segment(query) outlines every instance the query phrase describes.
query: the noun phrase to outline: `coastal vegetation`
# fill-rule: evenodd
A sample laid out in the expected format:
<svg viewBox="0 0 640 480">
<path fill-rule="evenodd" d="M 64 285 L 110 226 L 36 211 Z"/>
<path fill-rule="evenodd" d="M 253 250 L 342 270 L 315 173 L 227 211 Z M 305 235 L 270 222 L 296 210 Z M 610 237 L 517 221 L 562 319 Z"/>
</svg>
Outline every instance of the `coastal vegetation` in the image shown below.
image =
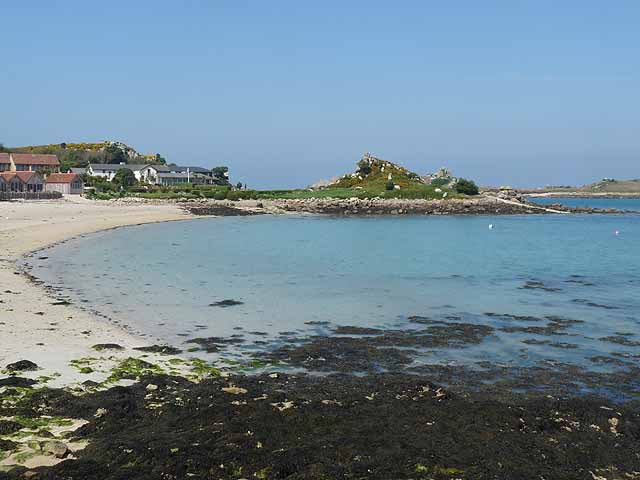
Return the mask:
<svg viewBox="0 0 640 480">
<path fill-rule="evenodd" d="M 581 186 L 561 185 L 552 185 L 539 188 L 532 188 L 518 189 L 524 193 L 573 193 L 589 195 L 596 194 L 627 194 L 640 195 L 640 179 L 625 179 L 627 180 L 608 178 L 603 179 L 593 183 Z"/>
<path fill-rule="evenodd" d="M 132 186 L 136 184 L 137 182 L 135 175 L 133 171 L 127 168 L 124 168 L 117 171 L 113 179 L 113 182 L 122 187 L 127 188 Z"/>
<path fill-rule="evenodd" d="M 478 188 L 473 181 L 462 179 L 455 179 L 444 169 L 441 175 L 427 180 L 397 164 L 367 154 L 358 162 L 356 171 L 343 176 L 336 181 L 327 185 L 298 189 L 257 190 L 247 188 L 240 181 L 233 187 L 227 180 L 228 167 L 215 167 L 212 172 L 225 181 L 218 185 L 196 185 L 185 183 L 170 186 L 154 185 L 123 181 L 125 173 L 119 172 L 113 182 L 106 182 L 100 178 L 86 179 L 88 185 L 96 187 L 94 198 L 106 200 L 114 198 L 129 197 L 152 199 L 204 199 L 229 200 L 318 199 L 326 198 L 345 199 L 355 198 L 362 199 L 424 199 L 429 200 L 459 198 L 468 195 L 478 195 Z"/>
<path fill-rule="evenodd" d="M 460 194 L 473 195 L 478 195 L 479 190 L 477 186 L 473 181 L 462 178 L 457 181 L 455 186 L 455 190 Z"/>
<path fill-rule="evenodd" d="M 438 187 L 427 185 L 411 187 L 401 190 L 388 190 L 384 183 L 382 188 L 374 186 L 366 188 L 334 187 L 322 189 L 290 189 L 270 190 L 236 189 L 238 188 L 186 184 L 178 186 L 139 186 L 120 191 L 116 186 L 107 182 L 99 182 L 95 185 L 100 189 L 94 194 L 94 198 L 104 200 L 115 198 L 132 197 L 151 199 L 191 199 L 240 200 L 250 199 L 252 200 L 289 199 L 332 198 L 342 199 L 355 198 L 365 199 L 371 198 L 428 199 L 443 199 L 443 193 L 448 193 L 444 198 L 458 198 L 462 196 L 453 190 L 447 189 L 441 189 L 437 191 Z"/>
<path fill-rule="evenodd" d="M 142 154 L 124 143 L 115 141 L 104 141 L 102 142 L 64 142 L 57 144 L 34 145 L 17 147 L 4 147 L 0 151 L 16 153 L 51 154 L 55 154 L 60 162 L 61 171 L 67 171 L 71 168 L 79 168 L 86 167 L 88 163 L 118 164 L 125 163 L 167 164 L 162 154 Z"/>
</svg>

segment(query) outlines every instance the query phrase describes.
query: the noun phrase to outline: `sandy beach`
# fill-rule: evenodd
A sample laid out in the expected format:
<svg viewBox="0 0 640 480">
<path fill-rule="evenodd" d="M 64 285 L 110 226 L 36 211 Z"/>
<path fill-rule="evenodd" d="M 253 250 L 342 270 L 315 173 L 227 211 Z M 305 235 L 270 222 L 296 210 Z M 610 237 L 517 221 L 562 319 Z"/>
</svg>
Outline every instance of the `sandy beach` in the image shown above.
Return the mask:
<svg viewBox="0 0 640 480">
<path fill-rule="evenodd" d="M 53 377 L 47 385 L 54 386 L 66 385 L 89 379 L 100 381 L 105 374 L 82 375 L 68 363 L 72 360 L 97 354 L 92 345 L 104 343 L 117 343 L 125 348 L 121 351 L 109 351 L 107 363 L 114 363 L 119 359 L 140 354 L 130 348 L 144 345 L 144 341 L 134 337 L 117 326 L 111 325 L 72 305 L 53 305 L 55 298 L 18 271 L 16 263 L 23 255 L 59 241 L 82 234 L 129 225 L 186 219 L 190 216 L 174 204 L 156 205 L 119 205 L 103 202 L 95 202 L 79 198 L 56 201 L 14 203 L 0 202 L 0 330 L 1 334 L 0 369 L 10 363 L 25 359 L 35 362 L 41 369 L 20 375 L 30 377 Z"/>
</svg>

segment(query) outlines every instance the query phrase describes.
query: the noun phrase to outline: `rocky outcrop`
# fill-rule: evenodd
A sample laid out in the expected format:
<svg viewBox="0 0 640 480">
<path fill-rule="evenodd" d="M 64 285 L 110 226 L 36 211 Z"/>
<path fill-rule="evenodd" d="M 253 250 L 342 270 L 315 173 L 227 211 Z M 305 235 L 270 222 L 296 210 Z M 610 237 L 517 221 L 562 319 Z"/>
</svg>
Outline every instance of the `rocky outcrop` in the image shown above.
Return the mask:
<svg viewBox="0 0 640 480">
<path fill-rule="evenodd" d="M 342 215 L 503 215 L 552 213 L 543 208 L 532 205 L 506 203 L 494 198 L 481 197 L 477 198 L 441 200 L 382 199 L 376 198 L 370 199 L 358 198 L 342 199 L 330 198 L 284 199 L 234 202 L 224 201 L 218 202 L 212 201 L 183 202 L 183 207 L 191 213 L 197 215 L 247 215 L 263 213 L 300 213 Z"/>
<path fill-rule="evenodd" d="M 475 215 L 483 214 L 490 215 L 524 214 L 531 213 L 549 213 L 542 209 L 532 206 L 507 204 L 494 199 L 486 198 L 456 200 L 420 200 L 398 199 L 368 199 L 352 198 L 350 199 L 315 199 L 275 200 L 270 203 L 283 211 L 341 215 Z"/>
</svg>

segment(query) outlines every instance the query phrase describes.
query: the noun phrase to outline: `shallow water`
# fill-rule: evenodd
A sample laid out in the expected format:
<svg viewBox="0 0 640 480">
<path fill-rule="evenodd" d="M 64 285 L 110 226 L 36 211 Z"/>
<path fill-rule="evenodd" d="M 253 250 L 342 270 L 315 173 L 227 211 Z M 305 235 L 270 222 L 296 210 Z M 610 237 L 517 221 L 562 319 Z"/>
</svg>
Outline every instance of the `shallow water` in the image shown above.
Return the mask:
<svg viewBox="0 0 640 480">
<path fill-rule="evenodd" d="M 412 366 L 423 364 L 474 365 L 484 361 L 507 366 L 531 366 L 562 361 L 603 372 L 613 367 L 589 359 L 614 353 L 631 358 L 640 353 L 640 332 L 640 215 L 530 215 L 510 216 L 333 218 L 329 217 L 227 217 L 131 227 L 76 238 L 33 256 L 33 273 L 77 303 L 101 313 L 155 342 L 167 343 L 187 349 L 195 345 L 184 342 L 197 337 L 237 335 L 239 344 L 210 355 L 241 360 L 257 350 L 274 348 L 294 338 L 330 333 L 338 324 L 412 330 L 420 327 L 407 319 L 414 314 L 444 321 L 490 325 L 496 330 L 481 342 L 456 348 L 421 349 Z M 581 321 L 549 334 L 504 330 L 513 327 L 546 326 L 548 316 Z M 210 306 L 216 302 L 232 299 L 244 303 L 226 307 Z M 536 317 L 537 321 L 525 321 L 489 313 Z M 626 346 L 604 337 L 622 337 Z M 329 325 L 308 324 L 329 321 Z"/>
<path fill-rule="evenodd" d="M 569 197 L 529 197 L 529 200 L 540 205 L 561 204 L 573 208 L 583 207 L 603 209 L 616 209 L 626 211 L 640 212 L 640 198 L 607 198 L 589 197 L 585 198 Z"/>
</svg>

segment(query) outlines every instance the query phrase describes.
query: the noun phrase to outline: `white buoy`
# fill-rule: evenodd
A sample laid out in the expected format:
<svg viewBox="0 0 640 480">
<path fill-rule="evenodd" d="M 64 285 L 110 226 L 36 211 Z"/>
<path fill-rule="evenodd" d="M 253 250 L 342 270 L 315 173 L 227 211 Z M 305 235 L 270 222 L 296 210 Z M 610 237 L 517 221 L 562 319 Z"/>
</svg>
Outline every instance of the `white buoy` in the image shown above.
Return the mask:
<svg viewBox="0 0 640 480">
<path fill-rule="evenodd" d="M 615 232 L 616 237 L 617 236 L 621 233 L 617 230 Z"/>
<path fill-rule="evenodd" d="M 489 224 L 489 229 L 493 229 L 493 224 Z"/>
</svg>

